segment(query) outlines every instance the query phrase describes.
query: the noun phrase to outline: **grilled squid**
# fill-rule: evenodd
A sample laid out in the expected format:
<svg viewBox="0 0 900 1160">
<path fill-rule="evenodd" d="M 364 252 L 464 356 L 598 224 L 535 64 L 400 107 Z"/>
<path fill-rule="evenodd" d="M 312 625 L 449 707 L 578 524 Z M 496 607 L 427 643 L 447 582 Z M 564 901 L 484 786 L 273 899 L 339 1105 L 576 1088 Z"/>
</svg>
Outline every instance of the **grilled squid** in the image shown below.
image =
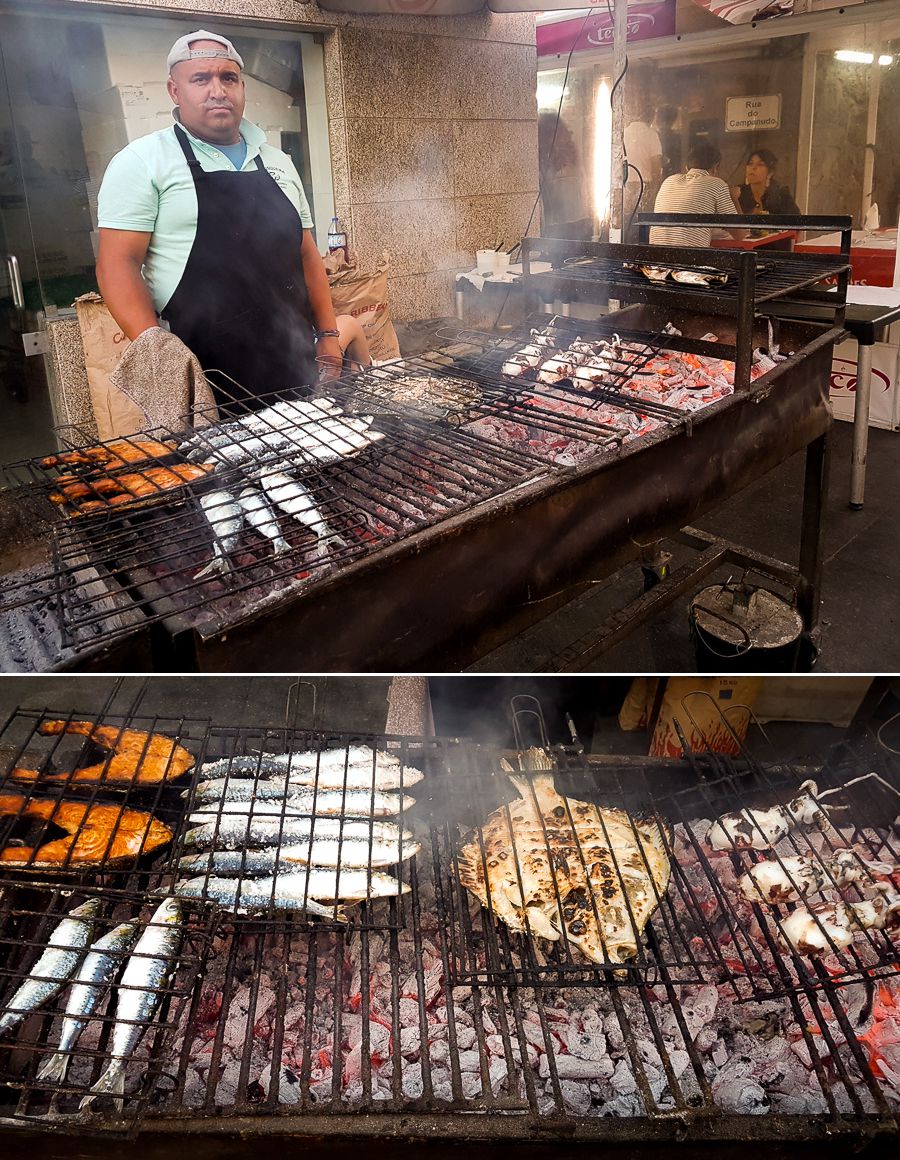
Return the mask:
<svg viewBox="0 0 900 1160">
<path fill-rule="evenodd" d="M 781 940 L 787 949 L 808 955 L 824 953 L 834 950 L 843 950 L 852 945 L 855 929 L 892 930 L 900 929 L 900 895 L 893 894 L 854 903 L 821 903 L 808 907 L 798 907 L 781 925 Z"/>
<path fill-rule="evenodd" d="M 802 783 L 797 796 L 785 805 L 776 805 L 767 809 L 746 809 L 725 814 L 712 823 L 706 835 L 706 842 L 713 850 L 770 849 L 798 825 L 815 826 L 823 830 L 831 827 L 825 810 L 815 799 L 819 789 L 812 780 Z"/>
<path fill-rule="evenodd" d="M 565 380 L 574 380 L 576 369 L 583 360 L 582 356 L 568 352 L 563 353 L 547 359 L 542 363 L 538 375 L 538 381 L 548 385 L 554 385 Z"/>
<path fill-rule="evenodd" d="M 517 377 L 539 366 L 547 358 L 547 347 L 534 343 L 525 346 L 517 351 L 502 365 L 501 372 L 504 376 Z"/>
<path fill-rule="evenodd" d="M 822 863 L 800 856 L 786 856 L 777 861 L 760 861 L 738 879 L 738 885 L 744 897 L 752 902 L 765 901 L 774 904 L 800 900 L 831 886 L 843 887 L 860 883 L 871 884 L 875 878 L 891 875 L 897 868 L 883 862 L 864 860 L 852 848 L 836 851 L 833 857 Z"/>
</svg>

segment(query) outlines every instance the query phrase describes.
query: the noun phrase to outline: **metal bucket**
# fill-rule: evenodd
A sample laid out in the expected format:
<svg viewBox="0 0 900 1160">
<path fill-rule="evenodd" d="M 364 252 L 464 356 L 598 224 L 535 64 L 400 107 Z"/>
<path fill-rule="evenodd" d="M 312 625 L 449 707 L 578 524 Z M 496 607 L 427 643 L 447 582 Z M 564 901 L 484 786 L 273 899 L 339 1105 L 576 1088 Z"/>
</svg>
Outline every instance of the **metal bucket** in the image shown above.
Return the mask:
<svg viewBox="0 0 900 1160">
<path fill-rule="evenodd" d="M 793 672 L 797 669 L 803 624 L 801 617 L 789 601 L 768 589 L 742 583 L 726 584 L 706 587 L 693 597 L 689 611 L 691 634 L 694 644 L 697 671 L 710 673 L 733 672 Z"/>
</svg>

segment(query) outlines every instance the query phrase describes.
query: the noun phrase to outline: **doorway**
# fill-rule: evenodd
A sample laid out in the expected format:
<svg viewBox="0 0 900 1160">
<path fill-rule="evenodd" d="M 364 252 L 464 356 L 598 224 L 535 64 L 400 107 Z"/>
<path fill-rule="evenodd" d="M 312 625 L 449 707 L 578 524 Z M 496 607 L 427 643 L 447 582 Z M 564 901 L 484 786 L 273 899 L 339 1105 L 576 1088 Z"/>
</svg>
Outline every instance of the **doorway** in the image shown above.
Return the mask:
<svg viewBox="0 0 900 1160">
<path fill-rule="evenodd" d="M 45 453 L 55 448 L 54 421 L 43 355 L 26 355 L 23 336 L 38 329 L 38 319 L 42 306 L 30 211 L 25 188 L 25 169 L 27 162 L 14 124 L 3 51 L 0 47 L 0 406 L 2 413 L 0 424 L 0 462 L 8 462 Z"/>
</svg>

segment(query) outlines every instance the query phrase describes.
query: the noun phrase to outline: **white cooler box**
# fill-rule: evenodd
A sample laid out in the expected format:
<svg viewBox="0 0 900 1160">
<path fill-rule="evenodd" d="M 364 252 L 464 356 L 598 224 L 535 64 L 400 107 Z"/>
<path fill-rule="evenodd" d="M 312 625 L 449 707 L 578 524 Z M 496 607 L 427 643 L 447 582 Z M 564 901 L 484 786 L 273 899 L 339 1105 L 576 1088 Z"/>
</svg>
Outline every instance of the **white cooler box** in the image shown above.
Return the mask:
<svg viewBox="0 0 900 1160">
<path fill-rule="evenodd" d="M 887 329 L 884 341 L 876 343 L 872 349 L 872 382 L 869 425 L 889 430 L 900 430 L 900 386 L 897 381 L 900 370 L 900 323 L 896 323 Z M 830 392 L 835 418 L 849 421 L 853 421 L 857 373 L 858 348 L 855 339 L 849 339 L 835 347 L 832 367 Z M 851 288 L 848 299 L 856 292 L 860 301 L 868 301 L 869 297 L 864 291 Z M 881 294 L 896 295 L 897 291 L 882 291 Z"/>
</svg>

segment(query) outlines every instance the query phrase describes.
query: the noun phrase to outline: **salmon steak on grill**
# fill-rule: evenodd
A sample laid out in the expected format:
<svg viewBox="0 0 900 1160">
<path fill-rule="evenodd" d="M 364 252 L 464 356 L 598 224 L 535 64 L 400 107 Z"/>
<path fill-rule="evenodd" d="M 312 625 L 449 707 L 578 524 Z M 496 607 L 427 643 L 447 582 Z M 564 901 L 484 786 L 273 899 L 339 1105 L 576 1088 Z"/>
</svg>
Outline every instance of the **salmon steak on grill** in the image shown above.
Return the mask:
<svg viewBox="0 0 900 1160">
<path fill-rule="evenodd" d="M 516 932 L 528 932 L 556 942 L 563 938 L 595 963 L 625 963 L 637 954 L 640 936 L 668 887 L 670 870 L 665 838 L 657 820 L 636 818 L 619 809 L 603 807 L 557 794 L 550 772 L 532 776 L 510 775 L 520 797 L 494 811 L 482 826 L 467 834 L 459 853 L 460 882 L 487 908 Z"/>
<path fill-rule="evenodd" d="M 62 782 L 68 784 L 101 782 L 107 785 L 149 785 L 176 779 L 193 767 L 195 758 L 189 751 L 163 734 L 93 723 L 88 721 L 51 719 L 40 722 L 36 730 L 45 737 L 66 734 L 85 736 L 109 754 L 102 759 L 69 772 L 43 773 L 39 770 L 17 767 L 10 774 L 11 780 L 22 781 Z"/>
<path fill-rule="evenodd" d="M 65 831 L 65 836 L 32 846 L 7 846 L 0 851 L 0 865 L 32 869 L 101 868 L 118 864 L 150 853 L 171 841 L 172 830 L 148 812 L 111 804 L 69 801 L 46 798 L 30 798 L 12 793 L 0 794 L 0 817 L 9 816 L 19 819 L 42 820 Z"/>
</svg>

